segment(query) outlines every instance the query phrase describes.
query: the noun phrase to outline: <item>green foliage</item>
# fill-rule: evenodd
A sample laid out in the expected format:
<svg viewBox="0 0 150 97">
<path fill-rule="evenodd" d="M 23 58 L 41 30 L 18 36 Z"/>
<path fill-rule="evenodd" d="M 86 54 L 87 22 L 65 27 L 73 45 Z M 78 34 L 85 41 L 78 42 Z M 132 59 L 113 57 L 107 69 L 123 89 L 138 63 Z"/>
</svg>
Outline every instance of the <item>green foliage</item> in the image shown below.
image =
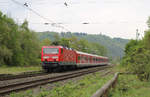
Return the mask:
<svg viewBox="0 0 150 97">
<path fill-rule="evenodd" d="M 103 46 L 97 43 L 91 43 L 90 48 L 91 52 L 92 52 L 98 55 L 107 55 L 107 49 Z"/>
<path fill-rule="evenodd" d="M 150 28 L 150 16 L 147 22 L 148 27 Z"/>
<path fill-rule="evenodd" d="M 11 61 L 12 55 L 12 51 L 9 49 L 4 45 L 0 47 L 0 58 L 1 56 L 0 62 L 4 64 L 5 62 L 9 63 L 10 59 Z"/>
<path fill-rule="evenodd" d="M 125 51 L 125 55 L 123 59 L 121 64 L 126 66 L 128 69 L 128 70 L 137 74 L 139 79 L 142 80 L 150 80 L 150 60 L 149 62 L 150 58 L 150 29 L 146 31 L 145 34 L 144 38 L 141 40 L 131 40 L 126 46 Z M 147 23 L 150 24 L 150 21 Z"/>
<path fill-rule="evenodd" d="M 60 45 L 68 47 L 70 47 L 69 39 L 65 38 L 61 38 L 60 43 Z"/>
<path fill-rule="evenodd" d="M 13 97 L 36 97 L 32 95 L 33 93 L 33 91 L 29 90 L 28 90 L 24 93 L 12 93 L 8 96 Z"/>
<path fill-rule="evenodd" d="M 47 38 L 45 38 L 45 39 L 41 41 L 41 46 L 47 46 L 51 45 L 51 40 Z"/>
<path fill-rule="evenodd" d="M 84 38 L 80 39 L 82 38 L 78 38 L 70 33 L 68 33 L 70 37 L 62 37 L 58 35 L 60 34 L 53 32 L 49 33 L 47 32 L 46 31 L 44 36 L 41 32 L 39 35 L 42 39 L 42 44 L 43 42 L 44 41 L 51 38 L 52 40 L 51 46 L 52 45 L 61 45 L 67 47 L 69 47 L 75 49 L 79 51 L 81 51 L 94 54 L 101 55 L 105 55 L 106 57 L 107 53 L 107 49 L 105 47 L 98 43 L 92 42 L 90 42 Z M 49 36 L 51 37 L 45 37 L 45 35 Z M 62 35 L 65 36 L 65 33 Z M 53 35 L 53 39 L 52 37 Z"/>
<path fill-rule="evenodd" d="M 79 51 L 88 52 L 89 51 L 89 47 L 90 43 L 86 40 L 85 39 L 81 39 L 77 41 L 75 41 L 76 43 L 76 47 L 75 48 Z"/>
<path fill-rule="evenodd" d="M 52 45 L 60 45 L 60 38 L 58 34 L 59 33 L 55 33 L 53 36 L 54 38 L 54 42 L 53 40 Z"/>
<path fill-rule="evenodd" d="M 12 66 L 14 67 L 6 66 L 1 66 L 0 69 L 0 74 L 18 74 L 26 72 L 32 72 L 30 71 L 34 72 L 32 71 L 38 71 L 42 70 L 41 66 L 27 66 L 29 67 L 25 66 L 22 67 L 18 66 Z"/>
<path fill-rule="evenodd" d="M 61 38 L 72 38 L 70 42 L 71 42 L 71 44 L 70 44 L 72 48 L 78 49 L 76 48 L 79 48 L 75 45 L 77 45 L 76 43 L 78 42 L 75 42 L 74 41 L 78 41 L 78 40 L 82 39 L 86 40 L 91 43 L 96 43 L 100 45 L 105 47 L 105 51 L 107 51 L 107 54 L 110 58 L 111 56 L 114 61 L 114 59 L 116 60 L 117 58 L 117 61 L 121 59 L 123 57 L 124 53 L 124 48 L 126 44 L 126 42 L 127 44 L 129 40 L 127 39 L 115 38 L 111 38 L 107 36 L 100 34 L 93 34 L 81 33 L 75 32 L 77 33 L 71 33 L 69 32 L 65 33 L 63 32 L 59 34 L 60 39 Z M 42 40 L 46 38 L 48 38 L 53 41 L 55 41 L 56 40 L 54 36 L 55 36 L 56 33 L 58 36 L 58 33 L 56 32 L 51 32 L 53 31 L 50 32 L 46 31 L 48 32 L 43 32 L 37 33 L 38 36 L 40 40 Z M 101 55 L 105 55 L 101 53 L 103 52 L 101 52 L 100 56 Z M 75 43 L 72 43 L 72 41 L 73 41 Z"/>
<path fill-rule="evenodd" d="M 138 79 L 136 75 L 119 75 L 118 81 L 115 87 L 115 88 L 112 89 L 109 93 L 108 97 L 149 97 L 150 94 L 149 90 L 150 92 L 150 82 L 144 81 L 143 82 Z"/>
<path fill-rule="evenodd" d="M 30 30 L 29 31 L 28 25 L 28 21 L 27 23 L 26 19 L 22 25 L 18 25 L 10 18 L 5 15 L 4 15 L 0 12 L 0 46 L 0 55 L 1 59 L 0 60 L 0 64 L 11 65 L 11 66 L 18 65 L 30 65 L 39 64 L 38 58 L 39 56 L 40 44 L 38 43 L 38 39 L 34 32 Z"/>
<path fill-rule="evenodd" d="M 61 38 L 58 36 L 57 37 L 55 36 L 57 39 L 51 43 L 53 44 L 51 45 L 61 45 L 66 47 L 70 47 L 79 51 L 90 53 L 100 55 L 106 55 L 107 53 L 107 51 L 105 47 L 97 43 L 88 42 L 87 40 L 83 39 L 77 39 L 77 37 L 73 36 L 70 38 L 63 38 L 65 37 Z"/>
<path fill-rule="evenodd" d="M 150 29 L 146 31 L 145 30 L 145 35 L 143 40 L 145 48 L 148 49 L 150 49 Z M 150 21 L 149 20 L 149 22 L 150 22 Z"/>
</svg>

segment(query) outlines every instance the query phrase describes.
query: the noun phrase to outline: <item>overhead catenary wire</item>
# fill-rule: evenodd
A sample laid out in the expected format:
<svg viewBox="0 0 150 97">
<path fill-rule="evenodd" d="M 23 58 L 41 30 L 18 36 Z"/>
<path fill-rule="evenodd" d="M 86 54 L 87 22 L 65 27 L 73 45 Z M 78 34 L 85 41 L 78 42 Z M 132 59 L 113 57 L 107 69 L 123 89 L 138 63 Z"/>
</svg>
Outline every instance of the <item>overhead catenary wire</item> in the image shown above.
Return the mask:
<svg viewBox="0 0 150 97">
<path fill-rule="evenodd" d="M 0 7 L 3 6 L 9 6 L 9 3 L 4 1 L 5 2 L 1 2 L 0 0 Z"/>
<path fill-rule="evenodd" d="M 31 8 L 30 8 L 26 2 L 23 4 L 15 0 L 10 0 L 17 4 L 22 6 L 26 8 L 41 18 L 47 21 L 48 21 L 47 25 L 50 24 L 51 24 L 51 26 L 60 28 L 66 30 L 68 32 L 70 32 L 67 28 L 57 23 L 56 23 L 53 21 L 43 16 Z"/>
</svg>

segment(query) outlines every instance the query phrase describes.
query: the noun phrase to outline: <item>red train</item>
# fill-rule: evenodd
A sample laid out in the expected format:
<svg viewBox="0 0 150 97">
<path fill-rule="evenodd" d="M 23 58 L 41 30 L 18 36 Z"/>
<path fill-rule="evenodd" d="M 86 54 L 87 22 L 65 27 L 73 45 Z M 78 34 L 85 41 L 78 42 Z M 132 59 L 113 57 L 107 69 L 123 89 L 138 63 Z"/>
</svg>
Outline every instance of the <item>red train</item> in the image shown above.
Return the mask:
<svg viewBox="0 0 150 97">
<path fill-rule="evenodd" d="M 61 46 L 43 46 L 42 48 L 41 57 L 42 65 L 43 69 L 47 71 L 48 72 L 54 69 L 58 68 L 65 69 L 63 68 L 68 68 L 85 67 L 101 65 L 107 65 L 108 63 L 108 58 L 106 57 L 90 54 L 82 52 L 77 51 L 70 48 L 68 48 Z"/>
</svg>

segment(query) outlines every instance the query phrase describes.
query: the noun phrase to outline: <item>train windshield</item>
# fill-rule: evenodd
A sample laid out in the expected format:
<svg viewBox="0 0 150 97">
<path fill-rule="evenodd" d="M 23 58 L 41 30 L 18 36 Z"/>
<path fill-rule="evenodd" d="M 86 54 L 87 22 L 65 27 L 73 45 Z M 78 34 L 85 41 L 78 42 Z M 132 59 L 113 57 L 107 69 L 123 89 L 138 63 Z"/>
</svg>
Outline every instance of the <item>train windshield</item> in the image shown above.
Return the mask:
<svg viewBox="0 0 150 97">
<path fill-rule="evenodd" d="M 46 54 L 58 54 L 58 48 L 43 48 L 43 53 Z"/>
</svg>

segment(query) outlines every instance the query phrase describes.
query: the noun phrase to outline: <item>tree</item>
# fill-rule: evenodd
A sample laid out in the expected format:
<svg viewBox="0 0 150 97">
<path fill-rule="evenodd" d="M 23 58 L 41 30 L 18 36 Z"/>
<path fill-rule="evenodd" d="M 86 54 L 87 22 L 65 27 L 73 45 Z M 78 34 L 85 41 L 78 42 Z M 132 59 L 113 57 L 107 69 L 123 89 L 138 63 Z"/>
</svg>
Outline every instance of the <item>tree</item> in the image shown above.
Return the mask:
<svg viewBox="0 0 150 97">
<path fill-rule="evenodd" d="M 97 43 L 91 43 L 90 45 L 90 49 L 91 51 L 89 52 L 93 52 L 93 54 L 101 55 L 102 56 L 106 56 L 107 54 L 107 49 L 103 46 Z"/>
<path fill-rule="evenodd" d="M 52 45 L 60 45 L 60 39 L 59 34 L 55 33 L 57 34 L 54 34 L 54 39 L 55 39 L 52 43 Z"/>
<path fill-rule="evenodd" d="M 61 38 L 60 43 L 60 45 L 67 47 L 70 47 L 70 42 L 69 44 L 70 40 L 66 38 Z"/>
<path fill-rule="evenodd" d="M 37 38 L 34 31 L 31 31 L 28 27 L 28 22 L 25 20 L 23 24 L 21 25 L 16 24 L 12 18 L 7 17 L 7 16 L 2 14 L 2 12 L 0 12 L 0 46 L 0 55 L 1 59 L 0 60 L 0 64 L 10 65 L 14 66 L 15 65 L 28 65 L 39 64 L 38 62 L 40 46 Z"/>
<path fill-rule="evenodd" d="M 147 23 L 147 24 L 150 29 L 150 18 L 149 16 Z"/>
<path fill-rule="evenodd" d="M 41 45 L 43 46 L 47 46 L 51 45 L 51 40 L 47 38 L 46 37 L 43 41 L 42 39 Z"/>
</svg>

